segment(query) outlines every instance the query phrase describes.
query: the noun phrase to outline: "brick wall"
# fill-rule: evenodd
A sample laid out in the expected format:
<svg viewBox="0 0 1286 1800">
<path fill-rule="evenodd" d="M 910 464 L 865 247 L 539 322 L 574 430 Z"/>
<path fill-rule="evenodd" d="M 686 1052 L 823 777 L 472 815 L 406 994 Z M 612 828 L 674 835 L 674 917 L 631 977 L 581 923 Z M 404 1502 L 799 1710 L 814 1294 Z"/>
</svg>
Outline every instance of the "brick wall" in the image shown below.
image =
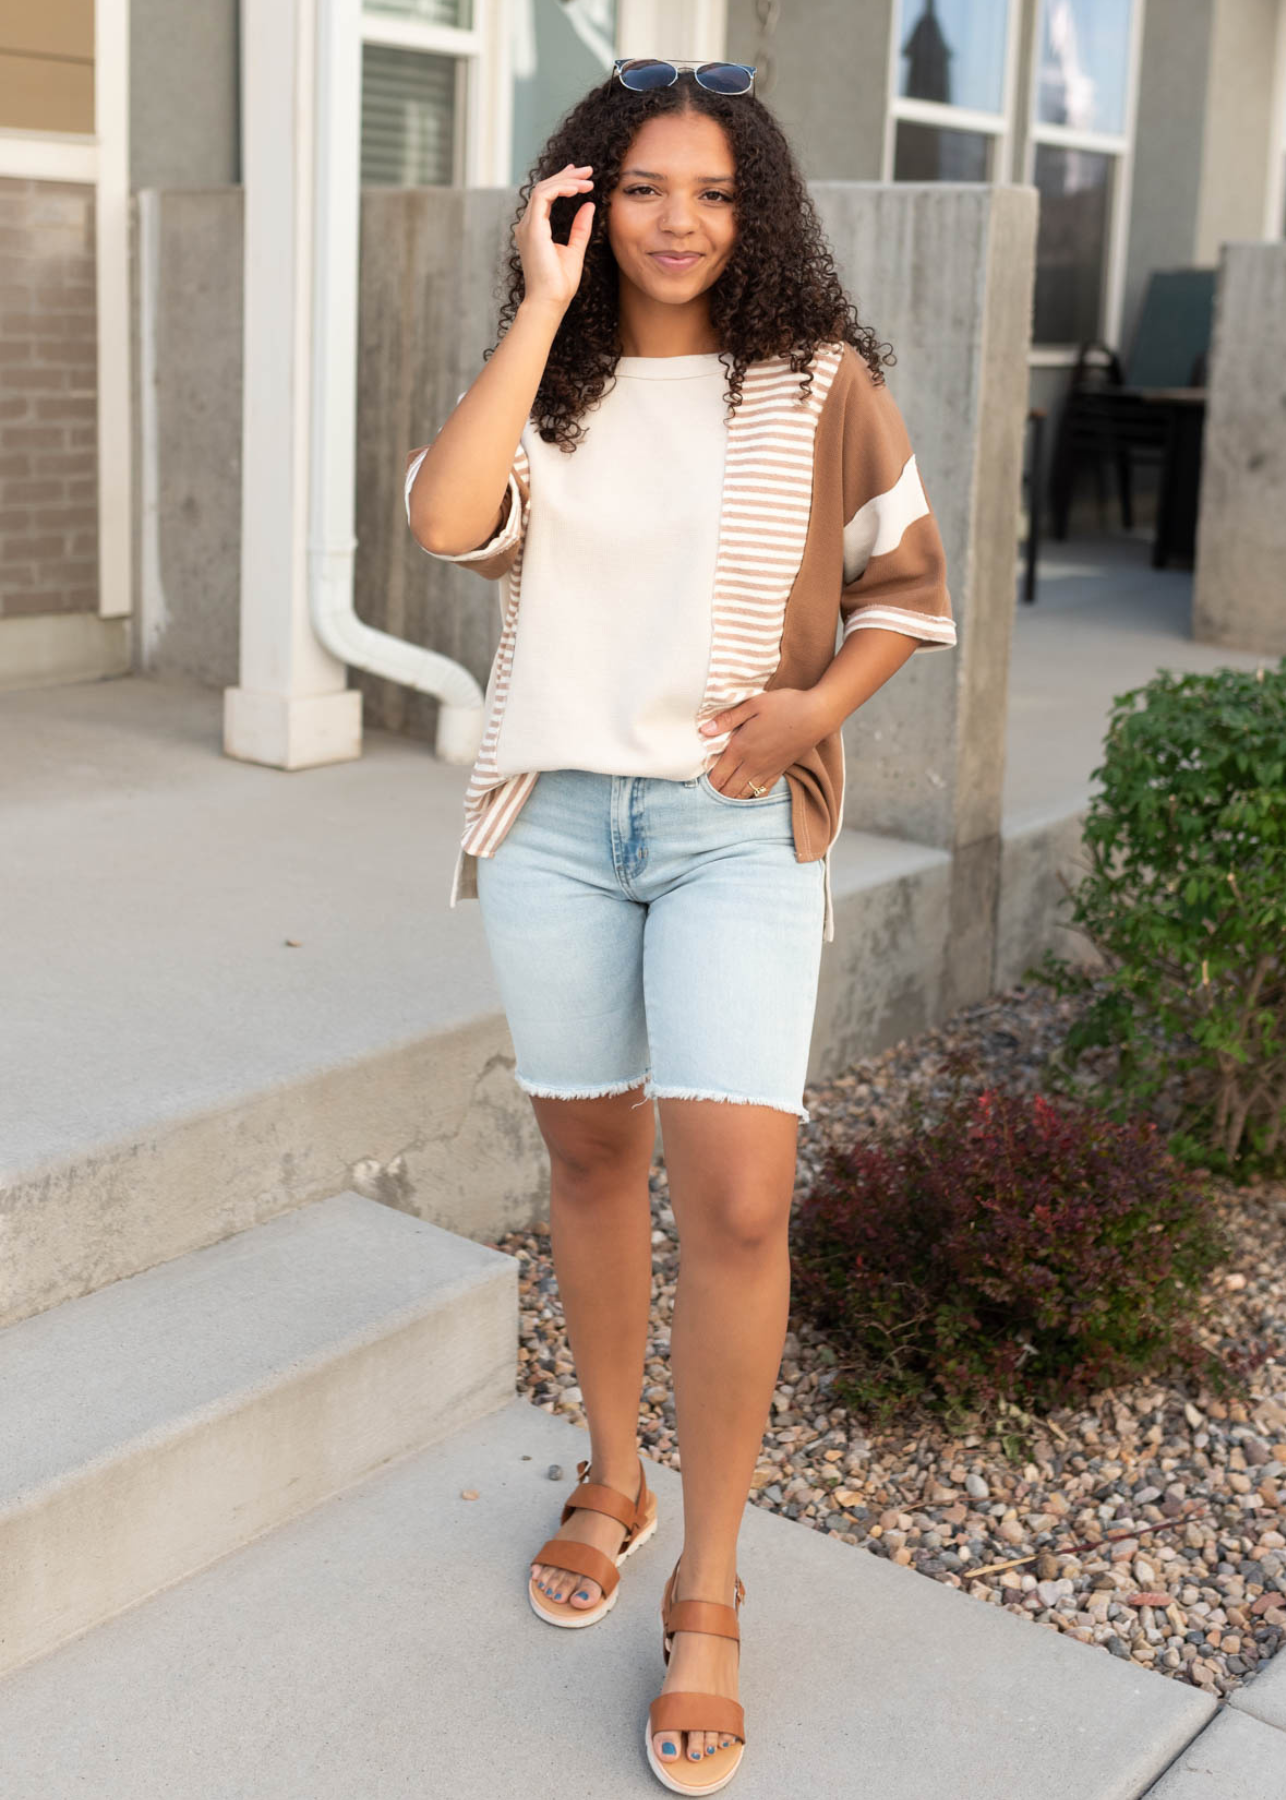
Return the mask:
<svg viewBox="0 0 1286 1800">
<path fill-rule="evenodd" d="M 93 611 L 98 607 L 94 188 L 79 184 L 0 178 L 0 617 Z"/>
</svg>

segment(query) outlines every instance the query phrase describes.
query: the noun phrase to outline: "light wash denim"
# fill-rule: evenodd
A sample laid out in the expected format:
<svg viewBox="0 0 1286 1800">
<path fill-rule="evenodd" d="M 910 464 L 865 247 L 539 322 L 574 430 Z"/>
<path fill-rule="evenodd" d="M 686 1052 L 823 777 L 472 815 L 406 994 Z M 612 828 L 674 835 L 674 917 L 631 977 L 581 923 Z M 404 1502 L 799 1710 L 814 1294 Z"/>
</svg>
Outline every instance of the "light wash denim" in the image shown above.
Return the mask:
<svg viewBox="0 0 1286 1800">
<path fill-rule="evenodd" d="M 802 1101 L 818 988 L 824 905 L 824 863 L 796 860 L 786 775 L 762 797 L 727 797 L 704 775 L 686 781 L 559 768 L 542 772 L 493 857 L 478 857 L 477 884 L 484 929 L 516 1052 L 515 1080 L 530 1094 L 574 1099 L 616 1093 L 644 1084 L 644 1096 L 709 1099 L 758 1104 L 810 1117 Z"/>
</svg>

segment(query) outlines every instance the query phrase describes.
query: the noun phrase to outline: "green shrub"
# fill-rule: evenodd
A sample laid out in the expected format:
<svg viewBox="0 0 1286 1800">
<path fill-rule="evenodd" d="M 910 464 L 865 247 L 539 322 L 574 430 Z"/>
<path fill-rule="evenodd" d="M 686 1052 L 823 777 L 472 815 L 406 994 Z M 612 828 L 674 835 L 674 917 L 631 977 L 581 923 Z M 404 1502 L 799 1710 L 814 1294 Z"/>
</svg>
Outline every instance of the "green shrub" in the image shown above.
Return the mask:
<svg viewBox="0 0 1286 1800">
<path fill-rule="evenodd" d="M 1117 1118 L 1165 1100 L 1175 1153 L 1223 1172 L 1280 1169 L 1286 1149 L 1286 657 L 1277 668 L 1178 676 L 1167 671 L 1115 700 L 1084 837 L 1090 868 L 1071 896 L 1071 921 L 1099 951 L 1104 969 L 1096 974 L 1049 954 L 1035 974 L 1064 993 L 1082 993 L 1089 1003 L 1066 1041 L 1065 1067 L 1076 1074 L 1086 1048 L 1109 1048 L 1092 1082 L 1103 1104 Z"/>
<path fill-rule="evenodd" d="M 928 1124 L 917 1107 L 910 1129 L 891 1129 L 853 1150 L 831 1148 L 792 1222 L 792 1299 L 828 1336 L 842 1370 L 831 1390 L 840 1403 L 884 1416 L 905 1400 L 994 1412 L 1002 1400 L 1037 1408 L 1076 1402 L 1108 1384 L 1169 1369 L 1221 1382 L 1224 1366 L 1201 1346 L 1194 1330 L 1203 1275 L 1228 1252 L 1198 1176 L 1171 1157 L 1151 1121 L 1116 1122 L 1090 1105 L 986 1091 L 971 1098 L 958 1082 L 938 1123 Z"/>
</svg>

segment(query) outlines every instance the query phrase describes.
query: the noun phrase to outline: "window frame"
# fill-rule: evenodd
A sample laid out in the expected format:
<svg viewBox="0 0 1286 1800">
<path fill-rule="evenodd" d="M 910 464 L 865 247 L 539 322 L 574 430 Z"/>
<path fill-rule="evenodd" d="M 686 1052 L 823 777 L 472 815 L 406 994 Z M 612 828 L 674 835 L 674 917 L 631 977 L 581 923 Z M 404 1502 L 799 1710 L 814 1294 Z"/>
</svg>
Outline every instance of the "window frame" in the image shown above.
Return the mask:
<svg viewBox="0 0 1286 1800">
<path fill-rule="evenodd" d="M 1041 145 L 1082 150 L 1108 156 L 1112 162 L 1107 195 L 1108 217 L 1096 337 L 1119 348 L 1128 254 L 1139 80 L 1147 0 L 1132 0 L 1124 98 L 1124 124 L 1120 133 L 1088 131 L 1038 121 L 1039 77 L 1046 0 L 1033 0 L 1028 87 L 1028 120 L 1023 156 L 1023 182 L 1034 186 L 1037 148 Z M 1073 365 L 1079 347 L 1074 343 L 1040 343 L 1033 340 L 1029 354 L 1030 366 L 1061 367 Z"/>
<path fill-rule="evenodd" d="M 1015 148 L 1015 120 L 1020 43 L 1024 0 L 1007 0 L 1005 54 L 1000 113 L 993 113 L 946 103 L 909 98 L 898 93 L 901 54 L 900 39 L 901 0 L 890 0 L 890 26 L 886 84 L 887 100 L 880 180 L 886 183 L 894 181 L 897 125 L 902 121 L 984 135 L 993 138 L 991 182 L 1000 185 L 1010 185 Z"/>
<path fill-rule="evenodd" d="M 361 5 L 359 29 L 363 50 L 366 44 L 449 57 L 455 60 L 454 138 L 450 187 L 507 186 L 511 151 L 511 61 L 506 0 L 473 0 L 473 25 L 466 29 L 401 18 Z"/>
</svg>

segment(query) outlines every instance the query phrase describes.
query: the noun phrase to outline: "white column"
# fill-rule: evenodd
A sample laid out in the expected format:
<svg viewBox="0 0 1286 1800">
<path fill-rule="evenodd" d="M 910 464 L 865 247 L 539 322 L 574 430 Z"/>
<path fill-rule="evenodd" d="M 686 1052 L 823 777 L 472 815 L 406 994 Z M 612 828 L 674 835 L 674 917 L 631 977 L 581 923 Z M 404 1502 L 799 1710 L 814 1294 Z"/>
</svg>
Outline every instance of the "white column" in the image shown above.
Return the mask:
<svg viewBox="0 0 1286 1800">
<path fill-rule="evenodd" d="M 131 459 L 129 93 L 130 0 L 98 0 L 95 10 L 95 129 L 98 142 L 95 229 L 96 258 L 99 613 L 104 618 L 129 617 L 132 607 L 131 526 Z"/>
<path fill-rule="evenodd" d="M 346 667 L 320 645 L 309 617 L 308 529 L 315 413 L 324 404 L 314 379 L 313 233 L 315 208 L 327 199 L 316 192 L 317 126 L 315 68 L 319 10 L 335 0 L 242 0 L 242 148 L 245 195 L 240 683 L 225 691 L 224 749 L 235 758 L 291 769 L 356 758 L 361 752 L 361 693 L 346 687 Z"/>
</svg>

